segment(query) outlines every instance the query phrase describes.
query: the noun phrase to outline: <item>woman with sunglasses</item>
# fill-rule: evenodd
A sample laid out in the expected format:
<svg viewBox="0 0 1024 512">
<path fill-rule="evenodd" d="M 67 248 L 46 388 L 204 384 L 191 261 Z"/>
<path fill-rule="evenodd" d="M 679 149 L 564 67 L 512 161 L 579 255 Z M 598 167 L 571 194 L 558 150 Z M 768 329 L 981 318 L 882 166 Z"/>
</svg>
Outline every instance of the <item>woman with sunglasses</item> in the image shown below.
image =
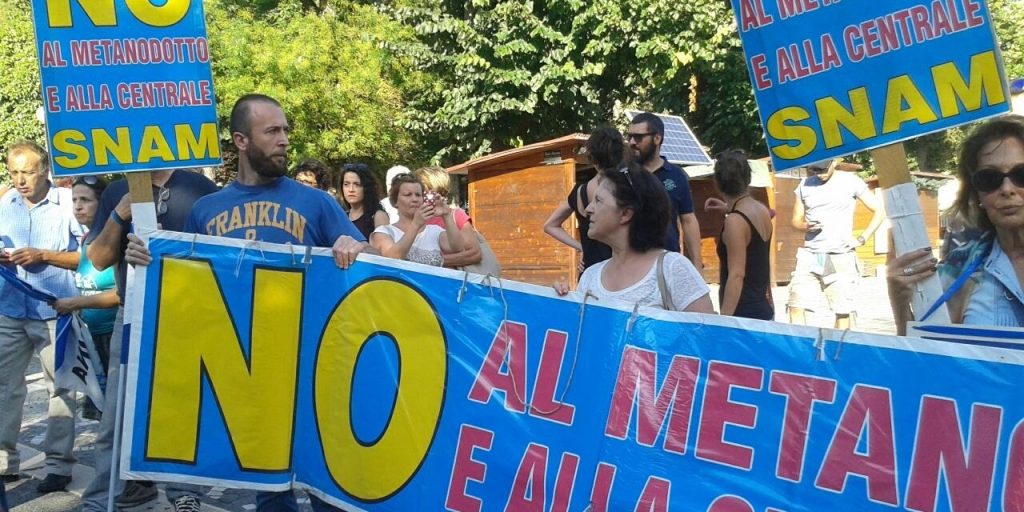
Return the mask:
<svg viewBox="0 0 1024 512">
<path fill-rule="evenodd" d="M 1024 116 L 1012 115 L 984 122 L 964 141 L 959 158 L 958 171 L 961 187 L 955 206 L 972 225 L 984 230 L 980 238 L 952 251 L 941 265 L 937 263 L 929 248 L 913 251 L 891 260 L 888 265 L 889 294 L 899 335 L 904 334 L 907 322 L 917 314 L 919 320 L 925 320 L 937 308 L 946 304 L 951 320 L 956 323 L 999 326 L 1024 327 L 1024 296 L 1020 276 L 1024 274 Z M 925 312 L 912 312 L 909 304 L 915 284 L 936 272 L 942 277 L 945 291 L 938 301 Z"/>
<path fill-rule="evenodd" d="M 58 299 L 53 306 L 60 314 L 68 314 L 75 311 L 81 311 L 81 317 L 88 327 L 102 364 L 101 368 L 106 368 L 109 360 L 109 345 L 119 302 L 117 293 L 113 266 L 98 272 L 86 255 L 86 236 L 79 241 L 80 255 L 79 264 L 75 274 L 76 285 L 80 292 L 79 296 Z M 93 224 L 101 196 L 107 185 L 107 180 L 93 176 L 86 176 L 75 179 L 72 188 L 72 201 L 74 218 L 86 229 Z M 81 414 L 88 419 L 99 419 L 99 413 L 95 405 L 88 401 Z"/>
<path fill-rule="evenodd" d="M 640 305 L 672 310 L 706 313 L 714 313 L 708 287 L 690 261 L 679 253 L 664 250 L 665 237 L 672 214 L 668 196 L 663 186 L 653 175 L 635 164 L 602 174 L 593 201 L 586 210 L 590 220 L 588 236 L 611 246 L 612 257 L 589 267 L 580 278 L 577 289 L 599 299 L 614 299 Z M 565 282 L 557 282 L 554 287 L 561 296 L 569 292 Z"/>
<path fill-rule="evenodd" d="M 342 168 L 341 192 L 342 206 L 348 214 L 349 218 L 359 231 L 369 240 L 375 228 L 389 224 L 389 219 L 388 215 L 381 206 L 377 183 L 373 175 L 365 164 L 345 164 Z"/>
<path fill-rule="evenodd" d="M 722 230 L 716 242 L 716 248 L 720 263 L 720 279 L 719 298 L 722 315 L 769 320 L 774 319 L 774 308 L 771 298 L 770 273 L 770 243 L 772 231 L 771 216 L 767 207 L 750 196 L 749 189 L 752 172 L 744 151 L 730 150 L 717 155 L 714 170 L 714 179 L 716 187 L 725 200 L 710 197 L 705 204 L 705 210 L 720 210 L 725 216 Z"/>
</svg>

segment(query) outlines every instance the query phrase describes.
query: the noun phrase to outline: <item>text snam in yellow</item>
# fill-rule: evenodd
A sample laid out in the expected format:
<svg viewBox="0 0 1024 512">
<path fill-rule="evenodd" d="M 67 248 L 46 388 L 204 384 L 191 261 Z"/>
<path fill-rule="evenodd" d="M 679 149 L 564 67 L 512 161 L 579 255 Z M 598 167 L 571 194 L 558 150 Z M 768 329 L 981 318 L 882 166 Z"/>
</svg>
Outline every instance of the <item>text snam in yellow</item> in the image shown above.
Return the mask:
<svg viewBox="0 0 1024 512">
<path fill-rule="evenodd" d="M 907 75 L 896 76 L 888 80 L 881 124 L 873 115 L 867 88 L 860 87 L 849 90 L 846 98 L 849 108 L 838 98 L 830 96 L 815 100 L 814 116 L 805 108 L 798 106 L 783 107 L 772 113 L 766 120 L 766 131 L 771 138 L 783 142 L 769 147 L 776 157 L 783 160 L 794 160 L 804 157 L 817 150 L 835 148 L 846 144 L 841 128 L 845 128 L 855 138 L 862 141 L 899 131 L 905 123 L 913 121 L 923 125 L 969 112 L 1007 102 L 997 57 L 993 50 L 971 56 L 967 79 L 952 61 L 931 67 L 931 82 L 939 105 L 931 105 L 921 92 L 921 87 Z M 823 140 L 819 140 L 814 123 L 820 127 Z"/>
</svg>

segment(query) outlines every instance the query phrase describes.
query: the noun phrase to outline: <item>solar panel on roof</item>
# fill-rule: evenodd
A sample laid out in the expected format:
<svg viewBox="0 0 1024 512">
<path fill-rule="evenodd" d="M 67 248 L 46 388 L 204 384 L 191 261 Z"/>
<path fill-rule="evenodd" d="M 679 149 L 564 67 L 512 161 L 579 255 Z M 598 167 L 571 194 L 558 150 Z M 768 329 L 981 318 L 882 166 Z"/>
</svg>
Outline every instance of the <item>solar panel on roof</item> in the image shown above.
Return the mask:
<svg viewBox="0 0 1024 512">
<path fill-rule="evenodd" d="M 712 160 L 682 117 L 678 116 L 662 114 L 655 114 L 664 122 L 665 134 L 661 149 L 661 155 L 671 162 L 680 165 L 712 165 Z M 631 120 L 642 111 L 627 110 L 626 115 Z"/>
</svg>

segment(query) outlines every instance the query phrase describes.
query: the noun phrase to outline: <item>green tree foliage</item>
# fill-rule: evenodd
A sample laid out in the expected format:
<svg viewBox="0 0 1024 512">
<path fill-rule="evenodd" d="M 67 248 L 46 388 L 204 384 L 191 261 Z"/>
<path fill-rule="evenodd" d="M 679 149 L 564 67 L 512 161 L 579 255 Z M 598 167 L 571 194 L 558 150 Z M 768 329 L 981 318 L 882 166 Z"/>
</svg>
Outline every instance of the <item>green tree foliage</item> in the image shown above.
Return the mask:
<svg viewBox="0 0 1024 512">
<path fill-rule="evenodd" d="M 0 81 L 0 153 L 16 140 L 27 139 L 42 142 L 45 136 L 43 127 L 35 117 L 36 110 L 42 106 L 40 81 L 31 16 L 30 3 L 26 0 L 0 0 L 0 69 L 4 70 L 3 77 Z M 6 170 L 5 161 L 0 163 L 0 169 Z M 7 180 L 6 171 L 0 180 Z"/>
<path fill-rule="evenodd" d="M 352 160 L 381 164 L 416 159 L 416 147 L 407 131 L 398 126 L 403 106 L 403 95 L 418 86 L 418 74 L 407 72 L 402 61 L 384 51 L 380 42 L 386 38 L 401 38 L 401 28 L 371 7 L 339 2 L 319 12 L 296 2 L 283 2 L 264 15 L 259 9 L 216 1 L 207 3 L 207 19 L 219 113 L 225 136 L 230 109 L 236 99 L 245 93 L 260 92 L 280 100 L 293 128 L 291 140 L 293 157 L 314 157 L 330 163 Z"/>
<path fill-rule="evenodd" d="M 437 156 L 448 162 L 576 131 L 588 131 L 599 124 L 620 122 L 615 117 L 625 106 L 690 115 L 692 106 L 697 107 L 692 117 L 699 132 L 718 146 L 753 146 L 760 138 L 750 87 L 736 86 L 736 77 L 746 75 L 731 15 L 721 0 L 668 1 L 585 0 L 550 0 L 546 1 L 478 0 L 463 3 L 439 0 L 389 2 L 384 10 L 416 30 L 416 42 L 391 46 L 396 52 L 409 57 L 437 80 L 434 85 L 412 101 L 405 125 L 440 150 Z"/>
</svg>

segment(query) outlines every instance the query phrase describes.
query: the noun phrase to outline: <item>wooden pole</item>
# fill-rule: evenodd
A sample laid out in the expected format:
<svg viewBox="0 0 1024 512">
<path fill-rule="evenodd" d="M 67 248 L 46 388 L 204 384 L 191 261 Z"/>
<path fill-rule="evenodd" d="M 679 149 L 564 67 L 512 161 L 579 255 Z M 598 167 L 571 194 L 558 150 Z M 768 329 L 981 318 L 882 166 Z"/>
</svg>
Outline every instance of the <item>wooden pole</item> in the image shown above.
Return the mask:
<svg viewBox="0 0 1024 512">
<path fill-rule="evenodd" d="M 156 213 L 152 188 L 151 172 L 135 172 L 126 174 L 129 186 L 129 191 L 132 203 L 132 219 L 136 234 L 144 239 L 149 232 L 157 229 Z"/>
<path fill-rule="evenodd" d="M 875 149 L 870 152 L 876 168 L 880 186 L 883 190 L 884 203 L 887 215 L 891 223 L 891 230 L 895 252 L 899 256 L 931 245 L 916 188 L 910 174 L 905 150 L 903 144 L 899 143 Z M 912 307 L 916 315 L 920 316 L 933 304 L 937 301 L 943 291 L 941 282 L 937 275 L 933 276 L 917 284 L 912 301 Z M 929 322 L 940 323 L 950 323 L 947 308 L 941 307 L 929 318 Z"/>
</svg>

